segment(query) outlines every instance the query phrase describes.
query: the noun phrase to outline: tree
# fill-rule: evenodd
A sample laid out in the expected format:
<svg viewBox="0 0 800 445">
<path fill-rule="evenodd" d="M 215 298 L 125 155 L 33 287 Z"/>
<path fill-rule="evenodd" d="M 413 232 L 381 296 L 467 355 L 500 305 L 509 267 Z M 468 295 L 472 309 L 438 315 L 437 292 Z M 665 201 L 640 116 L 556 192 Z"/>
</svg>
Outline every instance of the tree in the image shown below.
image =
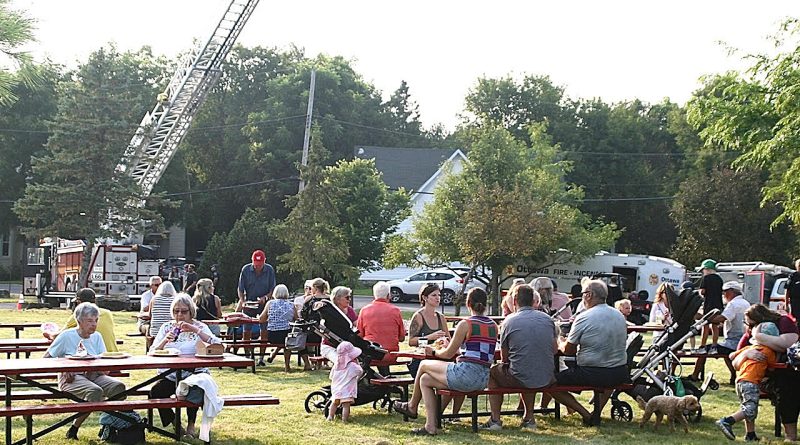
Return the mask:
<svg viewBox="0 0 800 445">
<path fill-rule="evenodd" d="M 73 80 L 62 83 L 57 112 L 49 128 L 50 134 L 44 155 L 33 160 L 32 166 L 33 180 L 26 187 L 24 196 L 15 203 L 14 210 L 24 224 L 23 233 L 37 237 L 48 236 L 86 240 L 86 246 L 80 280 L 85 280 L 94 240 L 104 238 L 119 239 L 145 230 L 143 222 L 159 223 L 159 214 L 139 204 L 146 198 L 131 177 L 116 168 L 129 141 L 142 116 L 156 94 L 156 86 L 163 70 L 154 60 L 148 49 L 120 54 L 113 46 L 96 51 L 76 72 Z"/>
<path fill-rule="evenodd" d="M 460 173 L 449 173 L 435 191 L 433 200 L 413 222 L 414 230 L 405 240 L 394 238 L 387 258 L 397 260 L 404 254 L 394 249 L 403 248 L 412 253 L 418 252 L 432 262 L 461 261 L 471 265 L 472 272 L 479 265 L 485 265 L 492 270 L 492 305 L 496 313 L 498 305 L 498 279 L 504 267 L 513 261 L 522 259 L 535 263 L 544 261 L 551 252 L 565 248 L 577 257 L 590 255 L 612 243 L 618 235 L 613 225 L 593 221 L 576 208 L 583 193 L 578 189 L 568 187 L 564 180 L 568 164 L 556 160 L 557 148 L 551 145 L 542 125 L 533 125 L 529 131 L 530 145 L 513 137 L 510 132 L 497 126 L 487 126 L 470 130 L 468 161 Z"/>
<path fill-rule="evenodd" d="M 33 27 L 34 21 L 22 12 L 8 8 L 10 0 L 0 0 L 0 53 L 16 65 L 16 72 L 12 72 L 6 67 L 0 65 L 0 107 L 6 107 L 11 105 L 19 98 L 14 89 L 20 84 L 28 88 L 33 88 L 39 84 L 42 79 L 42 74 L 29 55 L 19 50 L 19 48 L 30 42 L 34 41 Z"/>
<path fill-rule="evenodd" d="M 798 40 L 800 22 L 797 18 L 784 22 L 773 43 L 779 51 L 776 55 L 755 54 L 747 57 L 753 61 L 752 67 L 740 74 L 733 72 L 710 76 L 705 79 L 703 88 L 696 93 L 688 105 L 688 118 L 700 131 L 700 135 L 707 146 L 729 151 L 738 156 L 734 164 L 734 168 L 763 169 L 769 173 L 770 180 L 766 184 L 762 192 L 762 203 L 779 202 L 782 206 L 782 210 L 773 221 L 774 226 L 789 220 L 795 225 L 800 224 L 800 104 L 800 91 L 796 88 L 800 74 L 800 44 Z"/>
<path fill-rule="evenodd" d="M 672 207 L 672 216 L 680 234 L 673 253 L 677 259 L 685 264 L 698 264 L 705 258 L 709 257 L 727 261 L 747 261 L 760 260 L 779 264 L 792 255 L 796 245 L 796 239 L 786 223 L 770 228 L 770 223 L 782 212 L 779 206 L 768 204 L 761 207 L 758 199 L 765 175 L 755 170 L 734 170 L 727 168 L 718 168 L 705 175 L 693 175 L 683 183 Z"/>
<path fill-rule="evenodd" d="M 279 259 L 285 262 L 291 271 L 311 276 L 321 276 L 332 281 L 355 281 L 360 270 L 372 268 L 383 255 L 385 236 L 395 230 L 397 226 L 408 214 L 408 196 L 404 191 L 390 192 L 377 171 L 373 160 L 355 159 L 351 161 L 340 160 L 335 166 L 323 167 L 329 152 L 323 147 L 320 127 L 314 126 L 308 166 L 300 168 L 305 187 L 303 191 L 287 200 L 287 206 L 291 208 L 289 215 L 276 231 L 291 250 Z"/>
</svg>

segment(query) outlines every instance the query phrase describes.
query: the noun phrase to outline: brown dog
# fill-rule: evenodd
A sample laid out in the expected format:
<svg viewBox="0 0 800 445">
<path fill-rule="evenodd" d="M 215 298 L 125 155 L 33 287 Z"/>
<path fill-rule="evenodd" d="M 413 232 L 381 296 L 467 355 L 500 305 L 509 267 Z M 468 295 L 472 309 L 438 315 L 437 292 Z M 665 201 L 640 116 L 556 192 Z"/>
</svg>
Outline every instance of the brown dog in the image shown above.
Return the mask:
<svg viewBox="0 0 800 445">
<path fill-rule="evenodd" d="M 640 425 L 642 429 L 652 415 L 656 414 L 656 419 L 653 430 L 655 431 L 662 420 L 664 415 L 668 416 L 671 431 L 675 432 L 675 422 L 678 421 L 682 423 L 685 432 L 688 433 L 688 423 L 684 413 L 698 410 L 701 406 L 696 396 L 688 395 L 681 397 L 660 395 L 651 398 L 647 403 L 640 397 L 636 398 L 637 402 L 644 413 Z"/>
</svg>

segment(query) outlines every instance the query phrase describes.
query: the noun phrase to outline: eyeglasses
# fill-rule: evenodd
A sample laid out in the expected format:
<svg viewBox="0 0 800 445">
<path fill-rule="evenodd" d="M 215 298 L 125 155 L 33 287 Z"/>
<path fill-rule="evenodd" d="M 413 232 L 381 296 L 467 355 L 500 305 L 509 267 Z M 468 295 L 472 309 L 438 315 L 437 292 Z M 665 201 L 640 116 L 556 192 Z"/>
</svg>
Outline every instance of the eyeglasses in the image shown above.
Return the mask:
<svg viewBox="0 0 800 445">
<path fill-rule="evenodd" d="M 174 309 L 173 312 L 173 314 L 186 314 L 190 313 L 190 310 L 188 309 Z"/>
</svg>

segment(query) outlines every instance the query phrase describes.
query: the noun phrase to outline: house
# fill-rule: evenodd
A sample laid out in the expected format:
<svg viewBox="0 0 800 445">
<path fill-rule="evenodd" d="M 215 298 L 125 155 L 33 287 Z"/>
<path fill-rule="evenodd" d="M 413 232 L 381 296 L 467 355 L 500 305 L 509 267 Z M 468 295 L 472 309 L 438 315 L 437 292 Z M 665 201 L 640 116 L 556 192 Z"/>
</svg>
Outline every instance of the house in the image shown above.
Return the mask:
<svg viewBox="0 0 800 445">
<path fill-rule="evenodd" d="M 411 215 L 399 224 L 397 233 L 406 233 L 412 230 L 412 220 L 421 213 L 425 205 L 433 200 L 433 192 L 448 170 L 457 173 L 463 170 L 463 164 L 467 159 L 465 153 L 459 149 L 401 148 L 357 146 L 354 154 L 356 158 L 369 159 L 374 159 L 378 171 L 382 173 L 382 178 L 389 188 L 395 190 L 403 186 L 411 195 Z M 393 269 L 383 269 L 375 271 L 367 271 L 360 276 L 360 280 L 371 281 L 401 279 L 420 270 L 407 267 L 401 267 Z"/>
<path fill-rule="evenodd" d="M 433 192 L 444 175 L 449 170 L 455 173 L 462 171 L 464 162 L 467 158 L 462 149 L 403 148 L 381 147 L 357 146 L 354 153 L 356 158 L 369 159 L 374 159 L 378 171 L 382 173 L 383 180 L 391 189 L 395 190 L 402 187 L 411 193 L 411 201 L 412 215 L 399 225 L 397 233 L 405 233 L 411 231 L 413 218 L 421 212 L 425 204 L 433 200 Z"/>
</svg>

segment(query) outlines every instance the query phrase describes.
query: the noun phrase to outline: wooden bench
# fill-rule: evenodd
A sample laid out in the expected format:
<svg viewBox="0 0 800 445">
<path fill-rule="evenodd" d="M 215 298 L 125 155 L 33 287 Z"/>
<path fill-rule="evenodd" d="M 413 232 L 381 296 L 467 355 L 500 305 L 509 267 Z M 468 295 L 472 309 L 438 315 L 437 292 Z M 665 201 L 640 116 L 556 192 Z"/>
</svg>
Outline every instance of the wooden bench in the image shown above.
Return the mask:
<svg viewBox="0 0 800 445">
<path fill-rule="evenodd" d="M 24 354 L 25 358 L 30 358 L 31 353 L 38 352 L 45 352 L 50 346 L 20 346 L 18 347 L 0 347 L 0 354 L 6 354 L 6 358 L 10 359 L 12 355 L 16 355 L 17 358 L 19 358 L 20 354 Z"/>
<path fill-rule="evenodd" d="M 47 373 L 45 374 L 24 374 L 21 376 L 38 381 L 51 381 L 57 379 L 57 373 Z M 5 381 L 10 383 L 11 387 L 28 387 L 30 386 L 26 383 L 13 378 L 10 378 Z M 130 376 L 129 372 L 119 371 L 112 371 L 107 374 L 112 377 L 121 378 L 128 377 Z M 5 383 L 1 377 L 0 380 L 0 388 L 4 387 Z"/>
<path fill-rule="evenodd" d="M 97 412 L 124 411 L 144 409 L 148 410 L 147 423 L 147 429 L 154 429 L 152 411 L 156 409 L 165 409 L 202 407 L 203 406 L 183 400 L 178 400 L 174 398 L 154 399 L 71 403 L 43 405 L 0 407 L 0 417 L 24 417 L 26 425 L 26 443 L 32 445 L 34 439 L 39 436 L 33 433 L 33 417 L 38 415 L 55 414 L 77 414 Z M 225 407 L 242 406 L 254 406 L 279 405 L 279 399 L 267 394 L 248 394 L 222 397 Z"/>
<path fill-rule="evenodd" d="M 255 350 L 262 347 L 266 349 L 273 348 L 277 348 L 281 349 L 285 348 L 285 344 L 275 344 L 268 341 L 258 339 L 260 340 L 238 340 L 235 342 L 232 340 L 222 340 L 226 352 L 230 352 L 238 355 L 238 350 L 240 347 L 244 349 L 244 356 L 253 359 L 252 372 L 255 373 L 256 369 Z M 307 348 L 309 347 L 318 350 L 321 343 L 306 343 Z M 305 350 L 291 352 L 298 355 L 298 362 L 300 354 L 306 350 Z"/>
<path fill-rule="evenodd" d="M 585 391 L 593 391 L 593 398 L 592 425 L 599 425 L 601 412 L 600 400 L 602 392 L 609 391 L 627 391 L 633 389 L 633 384 L 626 384 L 608 388 L 603 388 L 588 386 L 553 386 L 541 389 L 519 388 L 497 388 L 471 392 L 461 392 L 448 389 L 439 389 L 435 390 L 437 397 L 437 428 L 441 428 L 443 419 L 471 417 L 472 432 L 478 432 L 478 417 L 490 415 L 492 413 L 478 411 L 478 397 L 484 395 L 502 395 L 526 393 L 538 393 L 549 394 L 559 392 L 570 392 L 577 393 Z M 467 414 L 444 414 L 442 406 L 442 396 L 464 396 L 471 399 L 471 412 Z M 532 412 L 543 414 L 554 414 L 556 419 L 560 419 L 560 404 L 556 402 L 554 408 L 536 409 Z M 521 414 L 520 410 L 513 410 L 509 411 L 501 411 L 501 415 L 516 414 Z"/>
</svg>

